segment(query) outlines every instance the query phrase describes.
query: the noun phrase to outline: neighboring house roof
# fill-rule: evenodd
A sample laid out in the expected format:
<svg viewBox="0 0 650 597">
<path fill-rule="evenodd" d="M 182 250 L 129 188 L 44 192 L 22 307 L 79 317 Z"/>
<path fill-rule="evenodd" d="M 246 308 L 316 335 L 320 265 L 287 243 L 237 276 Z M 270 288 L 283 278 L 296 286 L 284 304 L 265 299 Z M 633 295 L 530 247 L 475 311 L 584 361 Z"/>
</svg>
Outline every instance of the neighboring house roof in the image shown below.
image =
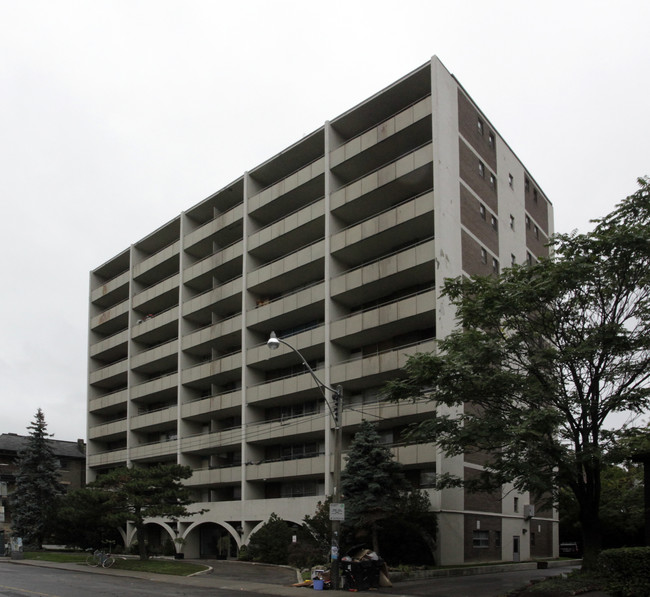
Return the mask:
<svg viewBox="0 0 650 597">
<path fill-rule="evenodd" d="M 59 457 L 75 459 L 85 459 L 85 446 L 82 440 L 75 442 L 48 439 L 47 442 L 55 456 Z M 0 434 L 0 453 L 18 453 L 26 448 L 31 438 L 30 436 L 20 436 L 16 434 L 8 433 L 10 434 Z"/>
</svg>

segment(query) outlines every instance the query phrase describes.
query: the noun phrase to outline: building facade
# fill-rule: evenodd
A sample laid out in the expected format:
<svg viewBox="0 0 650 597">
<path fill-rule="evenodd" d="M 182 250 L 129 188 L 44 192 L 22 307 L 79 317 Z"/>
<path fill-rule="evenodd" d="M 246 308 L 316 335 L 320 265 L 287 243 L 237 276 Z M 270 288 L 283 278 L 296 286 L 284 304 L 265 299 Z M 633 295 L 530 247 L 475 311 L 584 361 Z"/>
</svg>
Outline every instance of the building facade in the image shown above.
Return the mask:
<svg viewBox="0 0 650 597">
<path fill-rule="evenodd" d="M 17 460 L 20 452 L 26 448 L 31 438 L 27 436 L 22 436 L 12 433 L 0 434 L 0 541 L 3 546 L 11 535 L 11 496 L 15 488 L 17 469 Z M 46 441 L 58 462 L 59 480 L 65 490 L 78 489 L 85 485 L 86 467 L 85 443 L 81 439 L 73 442 L 50 439 Z"/>
<path fill-rule="evenodd" d="M 230 540 L 234 551 L 272 513 L 298 523 L 332 490 L 334 431 L 325 399 L 295 353 L 284 346 L 271 353 L 266 343 L 272 331 L 299 350 L 324 384 L 343 387 L 343 451 L 363 418 L 374 420 L 415 486 L 426 488 L 438 472 L 472 476 L 482 463 L 463 458 L 445 458 L 431 445 L 405 445 L 401 436 L 407 425 L 432 413 L 433 404 L 392 404 L 381 400 L 382 385 L 397 375 L 410 354 L 432 350 L 455 326 L 453 309 L 439 295 L 444 278 L 492 272 L 548 254 L 545 244 L 552 231 L 552 207 L 535 181 L 459 83 L 434 56 L 432 60 L 258 166 L 91 271 L 90 280 L 88 404 L 88 479 L 114 467 L 177 461 L 194 469 L 189 484 L 203 513 L 173 528 L 160 520 L 162 532 L 182 536 L 188 557 L 214 555 L 214 545 Z M 438 563 L 449 564 L 480 560 L 512 560 L 556 553 L 557 519 L 553 512 L 534 512 L 529 497 L 504 486 L 502 497 L 472 496 L 461 490 L 429 491 L 439 519 Z"/>
</svg>

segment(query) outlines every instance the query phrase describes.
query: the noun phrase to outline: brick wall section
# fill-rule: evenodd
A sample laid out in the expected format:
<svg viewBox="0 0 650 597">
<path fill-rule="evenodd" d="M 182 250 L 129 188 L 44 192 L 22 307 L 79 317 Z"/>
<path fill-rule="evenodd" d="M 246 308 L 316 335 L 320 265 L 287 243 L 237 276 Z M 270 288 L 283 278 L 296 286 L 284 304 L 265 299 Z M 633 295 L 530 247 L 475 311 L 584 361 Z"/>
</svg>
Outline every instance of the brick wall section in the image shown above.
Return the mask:
<svg viewBox="0 0 650 597">
<path fill-rule="evenodd" d="M 497 513 L 501 513 L 502 509 L 501 491 L 490 493 L 471 493 L 466 488 L 464 492 L 465 510 Z M 481 472 L 473 468 L 465 467 L 464 472 L 464 480 L 468 480 L 477 478 Z"/>
<path fill-rule="evenodd" d="M 469 275 L 489 275 L 493 273 L 493 269 L 492 256 L 488 253 L 486 263 L 482 263 L 481 245 L 462 229 L 461 234 L 462 258 L 462 269 Z"/>
<path fill-rule="evenodd" d="M 490 184 L 490 170 L 483 160 L 479 158 L 463 140 L 459 138 L 459 166 L 460 178 L 489 206 L 491 210 L 498 214 L 497 189 Z M 484 175 L 481 176 L 479 165 L 480 162 L 484 164 Z"/>
<path fill-rule="evenodd" d="M 551 557 L 553 554 L 553 541 L 552 522 L 542 520 L 532 519 L 530 523 L 531 543 L 531 558 Z"/>
<path fill-rule="evenodd" d="M 458 110 L 459 132 L 472 146 L 494 173 L 497 167 L 495 142 L 490 145 L 490 134 L 493 140 L 497 139 L 495 133 L 464 93 L 459 88 L 458 93 Z M 481 120 L 483 132 L 481 133 L 478 124 Z"/>
<path fill-rule="evenodd" d="M 461 184 L 460 187 L 460 202 L 461 224 L 479 238 L 484 245 L 496 254 L 498 251 L 498 220 L 495 228 L 492 224 L 492 218 L 495 216 L 485 208 L 485 217 L 482 216 L 480 206 L 486 204 L 477 198 Z"/>
<path fill-rule="evenodd" d="M 501 534 L 502 528 L 501 519 L 496 517 L 467 514 L 464 518 L 464 556 L 466 562 L 487 561 L 497 561 L 501 560 L 501 548 L 497 543 L 497 533 Z M 473 542 L 474 532 L 477 528 L 477 522 L 481 531 L 488 531 L 489 539 L 488 547 L 475 547 Z"/>
<path fill-rule="evenodd" d="M 543 232 L 548 236 L 548 201 L 530 178 L 525 176 L 524 184 L 525 194 L 525 207 L 526 211 L 535 221 L 540 227 Z"/>
</svg>

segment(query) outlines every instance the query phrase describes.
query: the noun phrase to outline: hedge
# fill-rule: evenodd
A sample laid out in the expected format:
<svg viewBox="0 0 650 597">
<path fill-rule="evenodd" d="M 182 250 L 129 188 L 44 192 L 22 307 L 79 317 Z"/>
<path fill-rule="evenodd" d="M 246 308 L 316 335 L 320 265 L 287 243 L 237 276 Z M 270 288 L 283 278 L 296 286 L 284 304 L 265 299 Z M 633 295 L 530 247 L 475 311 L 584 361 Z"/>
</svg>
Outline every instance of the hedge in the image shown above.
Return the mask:
<svg viewBox="0 0 650 597">
<path fill-rule="evenodd" d="M 629 548 L 612 549 L 604 551 L 599 555 L 599 566 L 607 582 L 607 590 L 616 597 L 638 597 L 650 595 L 650 547 L 633 547 Z"/>
</svg>

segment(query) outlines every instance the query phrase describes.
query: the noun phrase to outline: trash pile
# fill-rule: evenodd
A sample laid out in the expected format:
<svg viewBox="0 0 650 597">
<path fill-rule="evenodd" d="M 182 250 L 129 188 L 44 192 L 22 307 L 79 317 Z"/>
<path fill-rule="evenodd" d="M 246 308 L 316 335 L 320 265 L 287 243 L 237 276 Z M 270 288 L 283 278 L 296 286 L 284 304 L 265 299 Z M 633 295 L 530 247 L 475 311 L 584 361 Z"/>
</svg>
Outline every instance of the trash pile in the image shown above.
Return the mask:
<svg viewBox="0 0 650 597">
<path fill-rule="evenodd" d="M 388 575 L 388 569 L 384 561 L 372 550 L 356 547 L 350 550 L 340 561 L 340 570 L 342 578 L 342 589 L 352 592 L 356 592 L 384 587 L 393 587 Z M 332 588 L 330 570 L 322 568 L 314 568 L 311 572 L 311 579 L 292 585 L 296 587 L 305 587 L 317 590 L 327 590 Z"/>
</svg>

